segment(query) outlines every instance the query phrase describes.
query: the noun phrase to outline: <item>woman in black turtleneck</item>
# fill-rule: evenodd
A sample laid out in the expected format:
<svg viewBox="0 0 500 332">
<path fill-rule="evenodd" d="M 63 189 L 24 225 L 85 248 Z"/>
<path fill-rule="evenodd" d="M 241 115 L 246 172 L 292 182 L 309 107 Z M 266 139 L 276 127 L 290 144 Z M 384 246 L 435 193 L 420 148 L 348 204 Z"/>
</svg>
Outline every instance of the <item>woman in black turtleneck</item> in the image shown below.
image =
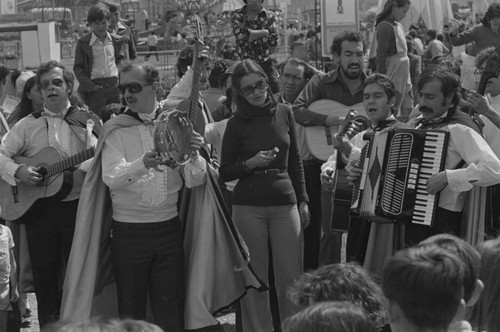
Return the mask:
<svg viewBox="0 0 500 332">
<path fill-rule="evenodd" d="M 276 102 L 269 89 L 266 75 L 260 66 L 248 58 L 237 65 L 231 77 L 236 110 L 235 114 L 228 122 L 223 140 L 220 173 L 225 181 L 239 180 L 233 192 L 233 219 L 249 249 L 252 267 L 259 278 L 264 281 L 268 280 L 269 245 L 272 251 L 275 286 L 278 297 L 280 315 L 282 320 L 294 313 L 297 309 L 287 298 L 287 289 L 302 272 L 303 248 L 303 229 L 309 221 L 304 175 L 295 133 L 295 121 L 290 107 Z M 242 321 L 243 331 L 272 331 L 272 324 L 268 294 L 251 289 L 242 300 Z"/>
</svg>

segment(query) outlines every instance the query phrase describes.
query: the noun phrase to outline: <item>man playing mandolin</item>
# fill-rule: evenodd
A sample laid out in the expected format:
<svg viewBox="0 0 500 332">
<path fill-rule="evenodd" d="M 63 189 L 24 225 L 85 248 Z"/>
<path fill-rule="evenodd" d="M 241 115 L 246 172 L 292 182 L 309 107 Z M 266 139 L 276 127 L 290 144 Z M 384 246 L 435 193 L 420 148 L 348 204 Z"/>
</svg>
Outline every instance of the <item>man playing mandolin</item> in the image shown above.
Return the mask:
<svg viewBox="0 0 500 332">
<path fill-rule="evenodd" d="M 338 60 L 339 64 L 338 69 L 325 74 L 318 74 L 311 79 L 297 98 L 293 106 L 294 115 L 297 123 L 305 127 L 318 126 L 324 134 L 324 126 L 334 126 L 340 124 L 339 116 L 345 116 L 348 110 L 353 106 L 359 104 L 363 101 L 363 84 L 365 77 L 363 70 L 363 59 L 366 49 L 365 43 L 361 34 L 357 32 L 349 32 L 345 31 L 336 35 L 331 46 L 331 52 Z M 330 216 L 322 214 L 322 233 L 320 251 L 320 264 L 340 262 L 341 233 L 330 231 Z M 342 115 L 330 113 L 334 106 L 326 106 L 323 112 L 314 109 L 311 104 L 321 100 L 331 100 L 333 104 L 340 103 Z M 333 151 L 333 147 L 323 143 L 319 148 L 328 150 L 328 155 L 323 160 L 324 162 Z M 310 145 L 309 148 L 312 153 L 311 157 L 306 159 L 312 159 L 316 147 Z M 327 209 L 323 205 L 322 212 L 326 214 Z M 327 203 L 323 199 L 321 203 Z"/>
<path fill-rule="evenodd" d="M 94 126 L 98 128 L 100 123 L 97 117 L 72 103 L 74 76 L 61 64 L 55 61 L 50 61 L 38 67 L 36 80 L 44 100 L 43 110 L 37 110 L 16 123 L 4 137 L 0 149 L 0 175 L 5 182 L 0 183 L 2 190 L 2 204 L 13 198 L 11 206 L 2 206 L 2 218 L 13 221 L 14 211 L 22 211 L 17 207 L 27 203 L 35 194 L 39 198 L 48 197 L 47 193 L 53 192 L 54 198 L 35 201 L 31 207 L 26 205 L 27 212 L 19 214 L 20 222 L 25 222 L 29 249 L 33 270 L 34 284 L 38 307 L 38 317 L 41 328 L 52 321 L 58 320 L 61 301 L 59 279 L 63 270 L 62 257 L 66 264 L 70 253 L 75 225 L 75 219 L 82 184 L 90 160 L 80 163 L 93 155 L 93 146 L 96 142 L 96 137 L 92 134 Z M 67 162 L 70 156 L 78 159 L 78 152 L 91 151 L 79 160 L 80 165 L 71 165 Z M 63 173 L 64 165 L 72 169 L 62 174 L 53 170 L 55 165 Z M 55 155 L 55 159 L 51 160 L 49 156 Z M 45 167 L 36 167 L 42 163 Z"/>
</svg>

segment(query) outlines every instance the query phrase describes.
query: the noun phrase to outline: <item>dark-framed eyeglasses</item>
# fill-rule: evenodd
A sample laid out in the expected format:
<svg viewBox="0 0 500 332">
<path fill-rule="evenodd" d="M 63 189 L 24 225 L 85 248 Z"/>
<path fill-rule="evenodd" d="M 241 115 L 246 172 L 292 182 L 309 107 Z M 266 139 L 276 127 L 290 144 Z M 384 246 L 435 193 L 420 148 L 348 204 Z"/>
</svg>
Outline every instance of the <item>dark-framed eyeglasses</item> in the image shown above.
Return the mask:
<svg viewBox="0 0 500 332">
<path fill-rule="evenodd" d="M 59 88 L 63 86 L 64 84 L 64 80 L 60 78 L 53 78 L 55 79 L 41 81 L 40 85 L 40 89 L 44 90 L 49 88 L 52 84 L 55 87 Z"/>
<path fill-rule="evenodd" d="M 244 96 L 249 96 L 253 95 L 256 91 L 261 91 L 261 92 L 267 89 L 268 87 L 266 80 L 262 79 L 255 83 L 255 85 L 242 87 L 241 90 Z"/>
<path fill-rule="evenodd" d="M 147 83 L 143 85 L 139 83 L 130 83 L 128 84 L 122 84 L 118 85 L 118 88 L 122 94 L 126 94 L 124 93 L 128 90 L 131 93 L 135 94 L 136 93 L 140 93 L 143 89 L 144 87 L 152 85 L 154 83 Z"/>
</svg>

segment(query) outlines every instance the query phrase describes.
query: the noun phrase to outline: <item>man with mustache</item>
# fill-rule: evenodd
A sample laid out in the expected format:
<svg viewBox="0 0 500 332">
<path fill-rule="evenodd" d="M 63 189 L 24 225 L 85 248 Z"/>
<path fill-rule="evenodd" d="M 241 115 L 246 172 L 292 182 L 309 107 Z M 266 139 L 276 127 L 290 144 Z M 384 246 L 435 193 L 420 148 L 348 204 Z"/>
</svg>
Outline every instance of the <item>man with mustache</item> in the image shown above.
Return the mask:
<svg viewBox="0 0 500 332">
<path fill-rule="evenodd" d="M 474 186 L 488 186 L 500 183 L 500 161 L 488 144 L 481 135 L 477 127 L 468 114 L 461 112 L 458 103 L 460 98 L 457 92 L 460 87 L 460 78 L 446 69 L 438 67 L 427 69 L 422 75 L 418 83 L 419 99 L 419 110 L 421 114 L 418 119 L 416 128 L 424 130 L 431 129 L 436 129 L 448 131 L 450 135 L 446 153 L 445 170 L 435 174 L 428 180 L 427 187 L 428 194 L 435 194 L 440 193 L 439 204 L 431 227 L 411 223 L 406 226 L 406 241 L 410 244 L 417 243 L 432 235 L 442 233 L 461 235 L 460 221 L 466 195 Z"/>
<path fill-rule="evenodd" d="M 73 97 L 74 75 L 61 64 L 55 61 L 50 61 L 37 68 L 36 81 L 44 100 L 43 109 L 35 111 L 16 123 L 3 138 L 0 148 L 0 174 L 3 180 L 14 187 L 19 182 L 33 186 L 48 185 L 44 183 L 43 168 L 15 163 L 12 158 L 19 156 L 30 158 L 35 157 L 44 149 L 50 147 L 56 149 L 64 161 L 95 145 L 100 123 L 98 117 L 76 105 Z M 75 227 L 76 213 L 83 182 L 90 161 L 86 161 L 63 173 L 70 186 L 63 185 L 62 190 L 56 196 L 35 202 L 30 210 L 19 219 L 26 224 L 28 245 L 33 271 L 34 284 L 38 307 L 38 319 L 41 327 L 59 319 L 61 299 L 59 278 L 63 275 L 63 265 L 67 265 Z M 55 163 L 60 159 L 51 161 Z"/>
<path fill-rule="evenodd" d="M 361 103 L 363 99 L 363 84 L 365 77 L 363 70 L 363 59 L 366 50 L 366 46 L 362 36 L 359 32 L 345 31 L 336 35 L 332 43 L 331 52 L 337 59 L 339 63 L 338 69 L 330 72 L 316 75 L 309 81 L 293 104 L 293 110 L 297 124 L 304 126 L 315 126 L 336 125 L 340 124 L 339 118 L 334 115 L 326 115 L 311 111 L 307 108 L 315 101 L 322 99 L 328 99 L 336 101 L 346 106 L 346 111 L 349 106 Z M 322 234 L 320 242 L 320 256 L 319 261 L 320 265 L 340 262 L 341 240 L 341 233 L 330 231 L 330 217 L 326 215 L 325 208 L 322 208 Z M 314 160 L 309 150 L 307 156 L 303 155 L 303 160 Z M 358 230 L 353 229 L 352 233 L 357 234 Z M 321 170 L 317 169 L 318 177 Z M 352 248 L 349 243 L 347 248 Z M 324 193 L 329 195 L 332 193 Z"/>
</svg>

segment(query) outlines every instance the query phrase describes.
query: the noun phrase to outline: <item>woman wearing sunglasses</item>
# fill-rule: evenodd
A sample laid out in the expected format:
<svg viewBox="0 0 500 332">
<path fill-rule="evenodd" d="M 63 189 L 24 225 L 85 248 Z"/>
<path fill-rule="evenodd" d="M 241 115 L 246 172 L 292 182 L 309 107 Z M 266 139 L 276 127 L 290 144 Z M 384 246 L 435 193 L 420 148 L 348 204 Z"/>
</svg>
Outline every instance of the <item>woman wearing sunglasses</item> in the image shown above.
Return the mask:
<svg viewBox="0 0 500 332">
<path fill-rule="evenodd" d="M 227 128 L 223 138 L 220 174 L 225 181 L 239 180 L 234 190 L 233 199 L 233 219 L 249 249 L 253 270 L 262 281 L 268 280 L 269 246 L 272 252 L 274 277 L 281 320 L 296 312 L 297 308 L 287 299 L 287 289 L 302 272 L 303 260 L 303 229 L 309 221 L 308 198 L 306 193 L 304 175 L 295 133 L 295 121 L 290 107 L 284 104 L 278 104 L 271 94 L 265 73 L 259 65 L 252 60 L 246 59 L 236 66 L 231 77 L 236 109 L 235 116 L 228 121 Z M 273 326 L 271 316 L 268 293 L 250 289 L 242 300 L 242 321 L 243 331 L 271 331 Z"/>
</svg>

